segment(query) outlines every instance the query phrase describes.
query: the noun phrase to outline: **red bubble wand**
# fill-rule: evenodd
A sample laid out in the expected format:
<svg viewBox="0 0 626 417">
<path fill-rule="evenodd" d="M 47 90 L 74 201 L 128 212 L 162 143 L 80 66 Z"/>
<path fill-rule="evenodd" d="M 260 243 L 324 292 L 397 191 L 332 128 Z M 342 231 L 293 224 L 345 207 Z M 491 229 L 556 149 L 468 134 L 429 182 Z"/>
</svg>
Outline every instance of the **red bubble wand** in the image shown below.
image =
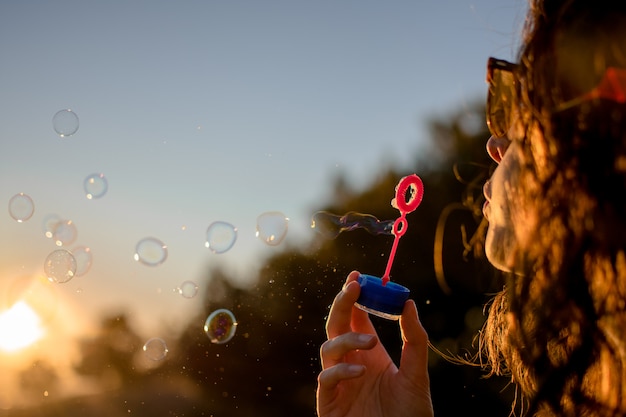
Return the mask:
<svg viewBox="0 0 626 417">
<path fill-rule="evenodd" d="M 395 198 L 391 200 L 391 205 L 400 211 L 400 217 L 394 223 L 393 228 L 394 240 L 386 268 L 385 273 L 382 278 L 382 286 L 386 285 L 390 278 L 391 267 L 393 263 L 400 238 L 406 233 L 408 226 L 408 222 L 405 215 L 412 212 L 418 207 L 422 200 L 424 192 L 423 183 L 420 177 L 415 174 L 412 174 L 401 179 L 396 188 Z M 407 195 L 410 189 L 410 196 Z"/>
</svg>

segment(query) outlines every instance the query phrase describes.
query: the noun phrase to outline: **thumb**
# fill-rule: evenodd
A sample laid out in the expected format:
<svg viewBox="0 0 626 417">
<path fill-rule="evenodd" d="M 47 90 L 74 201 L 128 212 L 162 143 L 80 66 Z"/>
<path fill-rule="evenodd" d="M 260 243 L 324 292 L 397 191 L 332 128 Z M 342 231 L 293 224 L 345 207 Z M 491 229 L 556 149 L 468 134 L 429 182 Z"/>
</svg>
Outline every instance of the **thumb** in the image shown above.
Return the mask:
<svg viewBox="0 0 626 417">
<path fill-rule="evenodd" d="M 421 388 L 429 388 L 428 363 L 428 336 L 424 328 L 419 320 L 416 306 L 414 300 L 408 300 L 405 304 L 402 315 L 400 319 L 400 325 L 403 342 L 402 353 L 399 372 L 413 385 L 419 386 Z"/>
</svg>

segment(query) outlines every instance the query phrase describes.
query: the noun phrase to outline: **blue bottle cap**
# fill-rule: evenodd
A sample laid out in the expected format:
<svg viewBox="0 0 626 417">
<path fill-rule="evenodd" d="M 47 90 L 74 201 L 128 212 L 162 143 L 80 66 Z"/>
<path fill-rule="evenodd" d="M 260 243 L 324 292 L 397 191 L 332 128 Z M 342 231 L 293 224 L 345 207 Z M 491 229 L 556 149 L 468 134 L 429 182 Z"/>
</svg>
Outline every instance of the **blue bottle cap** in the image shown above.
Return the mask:
<svg viewBox="0 0 626 417">
<path fill-rule="evenodd" d="M 410 292 L 406 287 L 389 281 L 383 286 L 382 279 L 371 275 L 361 274 L 358 278 L 361 288 L 360 296 L 355 304 L 359 308 L 377 316 L 393 320 L 396 320 L 400 318 L 404 305 L 409 296 Z"/>
</svg>

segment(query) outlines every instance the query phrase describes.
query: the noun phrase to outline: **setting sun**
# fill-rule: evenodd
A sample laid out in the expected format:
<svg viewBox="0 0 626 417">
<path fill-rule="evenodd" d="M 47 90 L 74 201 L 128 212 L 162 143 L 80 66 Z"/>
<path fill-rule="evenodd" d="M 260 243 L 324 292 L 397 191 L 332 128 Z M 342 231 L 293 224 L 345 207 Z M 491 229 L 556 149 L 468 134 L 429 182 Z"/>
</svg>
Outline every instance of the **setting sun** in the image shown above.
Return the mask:
<svg viewBox="0 0 626 417">
<path fill-rule="evenodd" d="M 13 305 L 10 309 L 0 313 L 0 350 L 7 352 L 14 352 L 29 346 L 38 340 L 43 336 L 44 332 L 41 326 L 40 319 L 34 310 L 25 301 L 19 301 Z"/>
</svg>

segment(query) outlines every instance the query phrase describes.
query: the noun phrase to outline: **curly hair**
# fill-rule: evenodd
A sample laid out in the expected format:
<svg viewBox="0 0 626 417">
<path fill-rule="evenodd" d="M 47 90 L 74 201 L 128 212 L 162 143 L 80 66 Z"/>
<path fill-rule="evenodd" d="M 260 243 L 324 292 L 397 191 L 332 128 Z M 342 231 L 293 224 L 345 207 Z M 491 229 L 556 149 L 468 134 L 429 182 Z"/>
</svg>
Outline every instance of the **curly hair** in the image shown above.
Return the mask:
<svg viewBox="0 0 626 417">
<path fill-rule="evenodd" d="M 508 276 L 505 288 L 490 304 L 488 317 L 480 336 L 480 347 L 492 374 L 509 375 L 522 391 L 527 414 L 543 416 L 617 416 L 626 414 L 626 103 L 606 98 L 590 98 L 565 109 L 562 104 L 581 96 L 598 85 L 609 67 L 626 69 L 626 2 L 599 0 L 531 0 L 519 57 L 519 104 L 526 134 L 522 141 L 523 159 L 519 195 L 511 196 L 513 203 L 527 206 L 540 222 L 527 242 L 519 242 L 515 251 L 516 265 L 523 265 L 522 270 Z"/>
</svg>

